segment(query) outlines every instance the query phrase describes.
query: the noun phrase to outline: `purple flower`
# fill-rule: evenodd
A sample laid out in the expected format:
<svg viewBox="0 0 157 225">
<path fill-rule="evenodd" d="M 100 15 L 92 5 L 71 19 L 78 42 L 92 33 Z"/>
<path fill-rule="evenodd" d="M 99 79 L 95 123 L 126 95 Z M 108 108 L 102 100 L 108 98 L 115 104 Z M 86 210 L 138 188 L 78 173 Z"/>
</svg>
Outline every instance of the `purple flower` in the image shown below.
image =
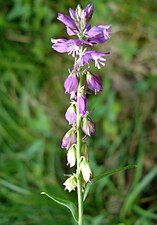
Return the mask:
<svg viewBox="0 0 157 225">
<path fill-rule="evenodd" d="M 52 48 L 57 51 L 61 53 L 69 52 L 68 51 L 68 47 L 69 47 L 67 43 L 69 41 L 66 39 L 55 39 L 51 38 L 51 41 L 53 44 Z"/>
<path fill-rule="evenodd" d="M 90 51 L 91 59 L 94 60 L 95 64 L 95 68 L 96 66 L 99 70 L 101 68 L 100 65 L 105 66 L 104 60 L 105 61 L 107 60 L 103 58 L 103 57 L 109 54 L 103 53 L 102 53 L 94 51 Z"/>
<path fill-rule="evenodd" d="M 77 116 L 76 115 L 76 109 L 74 104 L 71 104 L 67 110 L 65 116 L 66 120 L 68 121 L 70 125 L 74 124 L 76 121 Z"/>
<path fill-rule="evenodd" d="M 71 128 L 64 136 L 62 140 L 62 144 L 61 147 L 67 149 L 69 149 L 76 141 L 76 137 L 75 132 L 73 128 Z"/>
<path fill-rule="evenodd" d="M 77 77 L 75 73 L 71 73 L 66 79 L 64 83 L 65 93 L 67 94 L 73 92 L 75 92 L 77 89 L 78 85 L 78 81 Z"/>
<path fill-rule="evenodd" d="M 88 4 L 86 8 L 85 7 L 86 17 L 87 22 L 91 19 L 94 9 L 94 5 Z"/>
<path fill-rule="evenodd" d="M 77 28 L 75 23 L 73 19 L 72 20 L 69 16 L 59 13 L 58 12 L 58 16 L 57 19 L 62 22 L 67 26 L 70 28 L 75 29 Z"/>
<path fill-rule="evenodd" d="M 93 122 L 88 116 L 84 116 L 86 117 L 83 117 L 82 122 L 82 129 L 85 134 L 89 136 L 93 135 L 95 131 L 95 127 Z"/>
<path fill-rule="evenodd" d="M 90 61 L 88 60 L 93 60 L 95 63 L 95 68 L 96 66 L 99 70 L 101 68 L 100 65 L 105 66 L 104 60 L 105 61 L 107 60 L 102 57 L 109 55 L 110 54 L 109 52 L 105 53 L 101 53 L 93 50 L 91 51 L 89 51 L 85 52 L 81 59 L 80 64 L 82 66 L 88 63 Z"/>
<path fill-rule="evenodd" d="M 110 29 L 112 25 L 111 24 L 109 25 L 100 25 L 93 27 L 88 31 L 86 33 L 86 37 L 88 38 L 92 38 L 97 36 L 101 34 L 103 34 L 103 35 L 106 40 L 110 38 L 111 33 Z"/>
<path fill-rule="evenodd" d="M 51 41 L 53 44 L 52 48 L 58 52 L 63 53 L 68 52 L 68 54 L 72 54 L 73 57 L 75 57 L 75 55 L 79 55 L 80 45 L 81 47 L 82 42 L 80 40 L 76 40 L 75 38 L 75 40 L 71 39 L 70 40 L 64 39 L 55 39 L 51 38 Z"/>
<path fill-rule="evenodd" d="M 87 83 L 88 88 L 95 92 L 96 95 L 98 92 L 102 92 L 102 82 L 99 77 L 98 77 L 91 73 L 87 71 L 86 77 Z"/>
<path fill-rule="evenodd" d="M 75 21 L 77 21 L 76 16 L 76 11 L 70 8 L 69 11 L 70 16 L 73 21 L 74 21 L 75 25 L 75 27 L 74 28 L 67 26 L 66 25 L 67 33 L 69 36 L 76 35 L 79 33 L 78 23 Z"/>
<path fill-rule="evenodd" d="M 103 34 L 99 34 L 99 35 L 93 37 L 88 40 L 89 43 L 94 44 L 101 44 L 107 41 L 107 40 L 104 36 Z"/>
<path fill-rule="evenodd" d="M 86 96 L 82 95 L 78 95 L 77 102 L 77 106 L 79 110 L 80 115 L 85 116 L 86 114 L 87 99 Z"/>
</svg>

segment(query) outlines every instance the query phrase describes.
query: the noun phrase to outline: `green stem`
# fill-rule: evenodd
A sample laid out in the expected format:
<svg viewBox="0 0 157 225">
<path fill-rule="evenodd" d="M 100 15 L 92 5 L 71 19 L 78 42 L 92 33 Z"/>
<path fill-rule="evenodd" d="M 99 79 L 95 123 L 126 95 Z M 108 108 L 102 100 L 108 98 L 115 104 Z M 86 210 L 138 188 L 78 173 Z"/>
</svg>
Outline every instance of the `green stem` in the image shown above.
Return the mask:
<svg viewBox="0 0 157 225">
<path fill-rule="evenodd" d="M 80 114 L 79 113 L 78 106 L 77 109 L 77 170 L 78 176 L 77 187 L 78 203 L 78 213 L 79 217 L 78 222 L 79 225 L 83 225 L 83 203 L 82 186 L 82 178 L 80 172 L 80 168 L 81 152 L 82 141 L 81 134 L 81 122 L 82 118 Z M 83 83 L 83 76 L 80 71 L 79 83 L 78 88 L 78 93 Z"/>
</svg>

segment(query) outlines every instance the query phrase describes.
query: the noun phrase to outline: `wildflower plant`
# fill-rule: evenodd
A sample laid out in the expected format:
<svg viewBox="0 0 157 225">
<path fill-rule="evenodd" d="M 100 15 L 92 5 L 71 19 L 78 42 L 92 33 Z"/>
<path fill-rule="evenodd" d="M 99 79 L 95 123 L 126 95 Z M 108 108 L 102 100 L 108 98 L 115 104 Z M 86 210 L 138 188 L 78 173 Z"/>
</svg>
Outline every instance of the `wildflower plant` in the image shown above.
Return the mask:
<svg viewBox="0 0 157 225">
<path fill-rule="evenodd" d="M 88 158 L 88 146 L 86 142 L 89 137 L 93 135 L 95 131 L 95 127 L 94 123 L 90 117 L 91 112 L 87 108 L 88 99 L 87 101 L 88 92 L 96 95 L 102 92 L 103 88 L 101 79 L 93 73 L 90 68 L 90 64 L 93 63 L 99 69 L 105 65 L 106 58 L 111 52 L 99 52 L 94 50 L 94 46 L 105 42 L 111 37 L 111 24 L 107 25 L 99 25 L 92 27 L 89 22 L 93 15 L 94 7 L 92 4 L 88 4 L 86 8 L 83 10 L 79 4 L 75 10 L 70 8 L 69 11 L 70 16 L 59 13 L 57 19 L 63 23 L 66 27 L 67 34 L 71 37 L 75 36 L 75 38 L 66 39 L 61 38 L 57 39 L 51 38 L 52 45 L 52 49 L 60 53 L 67 53 L 73 57 L 73 68 L 69 70 L 69 74 L 64 82 L 65 94 L 70 94 L 70 105 L 65 113 L 65 117 L 69 124 L 70 128 L 63 137 L 61 147 L 67 151 L 67 166 L 74 167 L 74 171 L 72 175 L 66 179 L 64 183 L 65 189 L 69 191 L 69 192 L 77 190 L 78 202 L 78 208 L 72 202 L 58 198 L 54 196 L 51 196 L 44 192 L 41 194 L 45 194 L 53 200 L 69 208 L 74 218 L 79 225 L 83 225 L 83 202 L 86 198 L 91 184 L 92 185 L 97 181 L 103 178 L 104 176 L 113 174 L 119 171 L 124 170 L 131 167 L 124 167 L 117 170 L 113 170 L 97 176 L 93 178 L 92 176 L 92 172 Z"/>
</svg>

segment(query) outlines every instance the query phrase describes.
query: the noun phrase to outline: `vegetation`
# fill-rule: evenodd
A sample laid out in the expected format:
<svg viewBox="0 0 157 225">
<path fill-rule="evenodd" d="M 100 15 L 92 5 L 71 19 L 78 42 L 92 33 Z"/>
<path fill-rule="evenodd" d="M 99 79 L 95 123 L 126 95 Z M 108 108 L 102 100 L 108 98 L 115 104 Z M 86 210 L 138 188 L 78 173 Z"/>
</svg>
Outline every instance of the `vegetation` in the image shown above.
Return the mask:
<svg viewBox="0 0 157 225">
<path fill-rule="evenodd" d="M 65 1 L 23 0 L 6 0 L 0 2 L 0 103 L 0 225 L 57 225 L 62 224 L 75 225 L 67 208 L 58 205 L 40 194 L 42 190 L 75 202 L 76 195 L 65 192 L 62 184 L 65 179 L 63 174 L 72 172 L 65 166 L 66 152 L 60 148 L 60 141 L 68 127 L 68 123 L 64 120 L 63 116 L 68 105 L 68 96 L 64 95 L 63 83 L 68 73 L 68 68 L 71 62 L 70 58 L 65 54 L 57 54 L 51 50 L 50 38 L 67 37 L 64 27 L 56 21 L 57 12 L 67 13 L 69 7 L 75 8 L 77 4 L 82 2 L 69 0 Z M 97 124 L 96 134 L 89 141 L 89 155 L 92 169 L 95 176 L 106 171 L 131 164 L 137 164 L 136 169 L 127 170 L 105 178 L 93 185 L 86 200 L 85 225 L 157 225 L 157 172 L 156 159 L 157 141 L 156 137 L 157 131 L 157 71 L 156 67 L 157 51 L 156 38 L 157 34 L 156 23 L 156 14 L 157 6 L 153 0 L 126 1 L 122 0 L 100 0 L 95 2 L 95 13 L 92 20 L 94 24 L 112 24 L 112 37 L 108 42 L 101 46 L 101 51 L 112 51 L 107 60 L 107 66 L 100 71 L 94 70 L 103 79 L 104 87 L 103 93 L 97 98 L 90 96 L 89 103 L 89 108 L 97 108 L 92 115 Z M 84 0 L 83 6 L 90 2 Z"/>
</svg>

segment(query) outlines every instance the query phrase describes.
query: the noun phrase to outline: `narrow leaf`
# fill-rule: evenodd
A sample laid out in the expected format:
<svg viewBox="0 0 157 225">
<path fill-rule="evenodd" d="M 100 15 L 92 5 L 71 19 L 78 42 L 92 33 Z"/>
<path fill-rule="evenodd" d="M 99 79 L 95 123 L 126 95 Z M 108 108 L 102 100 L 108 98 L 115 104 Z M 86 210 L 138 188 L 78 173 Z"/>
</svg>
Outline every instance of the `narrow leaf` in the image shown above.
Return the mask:
<svg viewBox="0 0 157 225">
<path fill-rule="evenodd" d="M 118 172 L 124 171 L 130 169 L 134 168 L 137 166 L 135 165 L 130 165 L 120 168 L 108 171 L 96 176 L 92 179 L 92 184 L 93 184 L 107 176 L 110 176 Z M 89 191 L 89 190 L 91 186 L 92 185 L 88 183 L 86 187 L 84 192 L 84 196 L 83 200 L 85 200 Z"/>
<path fill-rule="evenodd" d="M 0 178 L 0 185 L 4 186 L 4 187 L 9 189 L 20 194 L 26 195 L 30 195 L 32 193 L 30 191 L 16 185 L 12 183 Z"/>
<path fill-rule="evenodd" d="M 51 196 L 48 194 L 44 192 L 40 193 L 43 194 L 47 196 L 49 198 L 57 203 L 66 207 L 71 211 L 72 215 L 76 222 L 78 222 L 78 217 L 77 208 L 75 204 L 73 202 L 59 198 L 51 195 Z"/>
<path fill-rule="evenodd" d="M 149 211 L 142 208 L 137 205 L 134 205 L 133 208 L 134 211 L 139 214 L 139 216 L 143 217 L 144 218 L 152 219 L 157 220 L 157 214 L 153 212 L 152 213 L 150 209 Z"/>
<path fill-rule="evenodd" d="M 139 195 L 148 185 L 155 176 L 157 176 L 157 166 L 155 167 L 146 175 L 145 176 L 138 184 L 137 186 L 133 187 L 133 189 L 131 193 L 129 194 L 124 203 L 125 203 L 121 210 L 121 215 L 123 215 L 124 216 L 131 207 L 135 200 Z"/>
</svg>

